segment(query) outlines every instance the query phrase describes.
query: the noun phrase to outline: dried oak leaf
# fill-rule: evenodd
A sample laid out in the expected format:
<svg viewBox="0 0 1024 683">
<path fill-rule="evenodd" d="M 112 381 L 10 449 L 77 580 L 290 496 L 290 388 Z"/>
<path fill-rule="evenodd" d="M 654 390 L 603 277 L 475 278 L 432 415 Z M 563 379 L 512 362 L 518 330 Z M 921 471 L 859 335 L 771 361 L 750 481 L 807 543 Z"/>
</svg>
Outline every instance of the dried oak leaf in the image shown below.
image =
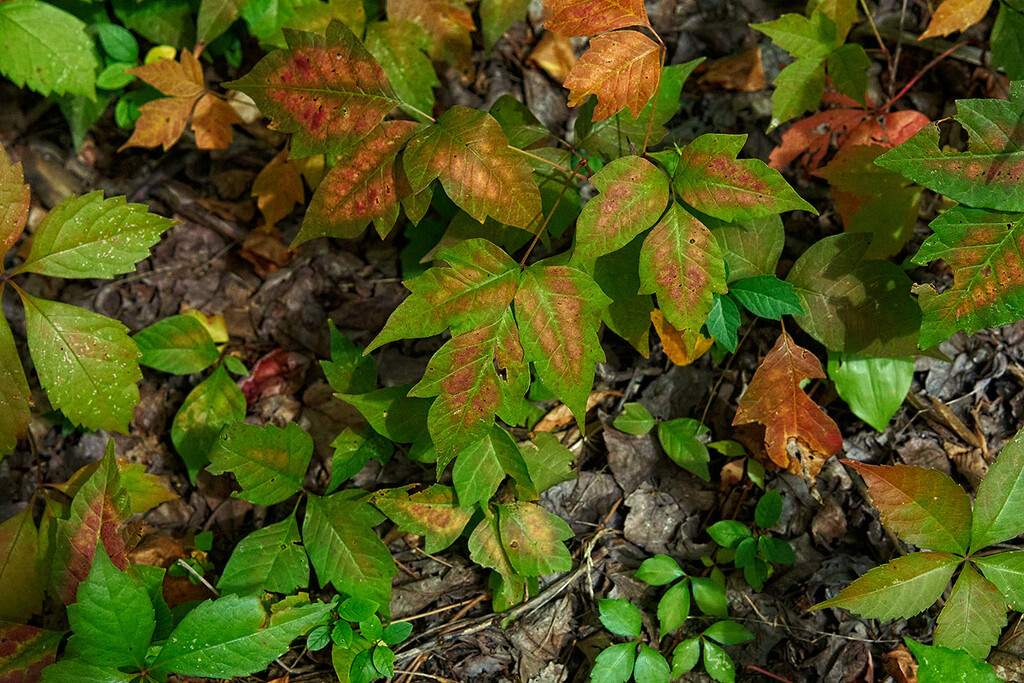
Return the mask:
<svg viewBox="0 0 1024 683">
<path fill-rule="evenodd" d="M 292 212 L 296 204 L 303 202 L 305 196 L 300 172 L 296 165 L 291 161 L 287 150 L 282 150 L 261 170 L 254 180 L 250 195 L 256 198 L 258 207 L 264 218 L 264 224 L 268 229 Z"/>
</svg>

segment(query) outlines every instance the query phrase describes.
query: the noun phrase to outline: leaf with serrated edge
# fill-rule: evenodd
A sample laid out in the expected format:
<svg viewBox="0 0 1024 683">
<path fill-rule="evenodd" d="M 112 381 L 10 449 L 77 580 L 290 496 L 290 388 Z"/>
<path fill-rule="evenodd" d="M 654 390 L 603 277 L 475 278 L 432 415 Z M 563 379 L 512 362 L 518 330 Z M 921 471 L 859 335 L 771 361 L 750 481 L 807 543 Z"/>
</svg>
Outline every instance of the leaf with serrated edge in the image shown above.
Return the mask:
<svg viewBox="0 0 1024 683">
<path fill-rule="evenodd" d="M 435 483 L 422 491 L 410 495 L 401 489 L 382 490 L 374 494 L 371 502 L 386 515 L 402 530 L 425 537 L 424 549 L 429 553 L 433 554 L 445 549 L 459 537 L 472 515 L 472 510 L 461 508 L 455 503 L 453 491 L 450 487 Z"/>
<path fill-rule="evenodd" d="M 817 604 L 812 608 L 837 607 L 848 609 L 865 617 L 883 620 L 913 617 L 931 605 L 941 596 L 954 572 L 964 559 L 953 554 L 940 552 L 919 552 L 897 558 L 888 563 L 872 569 L 849 585 L 835 597 Z"/>
<path fill-rule="evenodd" d="M 129 204 L 124 197 L 103 198 L 102 192 L 97 191 L 80 197 L 69 197 L 51 210 L 36 229 L 28 257 L 18 270 L 65 278 L 106 278 L 134 270 L 136 263 L 149 257 L 150 247 L 158 241 L 161 234 L 174 225 L 175 221 L 148 212 L 148 207 L 142 204 Z"/>
<path fill-rule="evenodd" d="M 737 412 L 732 424 L 736 425 L 757 422 L 766 427 L 765 444 L 769 457 L 778 465 L 798 474 L 806 471 L 809 476 L 816 476 L 824 462 L 842 449 L 842 436 L 836 424 L 807 395 L 799 386 L 804 379 L 825 378 L 821 365 L 815 356 L 795 343 L 784 329 L 772 349 L 764 358 L 739 401 Z M 807 448 L 800 449 L 801 459 L 790 455 L 788 445 L 794 440 Z"/>
<path fill-rule="evenodd" d="M 579 424 L 583 426 L 587 399 L 592 388 L 596 362 L 606 359 L 597 334 L 600 323 L 600 312 L 610 301 L 591 278 L 582 271 L 568 266 L 545 266 L 542 262 L 528 267 L 523 274 L 521 286 L 515 296 L 515 315 L 526 360 L 534 363 L 539 378 L 571 411 Z"/>
<path fill-rule="evenodd" d="M 45 578 L 37 575 L 36 566 L 39 543 L 39 533 L 32 518 L 32 506 L 29 505 L 16 515 L 0 524 L 0 621 L 6 620 L 24 622 L 41 610 Z"/>
<path fill-rule="evenodd" d="M 970 547 L 972 552 L 977 552 L 987 546 L 1006 541 L 1024 532 L 1021 521 L 1024 514 L 1024 430 L 1005 445 L 983 481 L 979 486 L 974 505 L 974 513 Z"/>
<path fill-rule="evenodd" d="M 851 460 L 842 461 L 859 472 L 867 485 L 872 505 L 881 512 L 883 524 L 903 540 L 922 548 L 966 555 L 969 545 L 972 515 L 970 498 L 962 488 L 941 471 L 903 465 L 887 466 L 870 465 Z"/>
<path fill-rule="evenodd" d="M 583 37 L 632 26 L 650 26 L 643 0 L 546 0 L 546 4 L 554 14 L 545 24 L 544 29 L 570 37 Z"/>
<path fill-rule="evenodd" d="M 229 103 L 212 93 L 208 92 L 200 97 L 192 110 L 191 127 L 195 135 L 196 148 L 205 150 L 226 149 L 232 140 L 233 133 L 231 125 L 243 123 L 241 119 Z"/>
<path fill-rule="evenodd" d="M 454 105 L 440 117 L 437 122 L 420 132 L 408 143 L 403 158 L 403 166 L 413 193 L 419 193 L 435 179 L 439 180 L 449 199 L 482 224 L 488 216 L 504 224 L 525 229 L 541 214 L 540 194 L 531 177 L 532 170 L 526 158 L 510 147 L 499 123 L 489 113 Z"/>
<path fill-rule="evenodd" d="M 569 526 L 558 516 L 533 503 L 517 502 L 498 506 L 498 514 L 501 542 L 507 553 L 510 562 L 517 572 L 529 576 L 536 576 L 568 571 L 573 567 L 571 557 L 563 541 L 572 538 L 574 534 Z"/>
<path fill-rule="evenodd" d="M 698 331 L 712 309 L 714 293 L 723 294 L 727 291 L 725 265 L 719 246 L 710 231 L 696 218 L 679 205 L 674 203 L 645 239 L 640 260 L 641 294 L 657 294 L 659 307 L 670 324 L 678 330 Z"/>
<path fill-rule="evenodd" d="M 482 438 L 465 448 L 459 453 L 452 471 L 452 481 L 457 494 L 460 507 L 471 509 L 479 503 L 484 504 L 493 497 L 505 476 L 498 454 L 499 449 L 510 449 L 515 451 L 515 446 L 507 432 L 493 424 L 490 431 Z M 449 457 L 438 458 L 438 472 L 450 461 Z"/>
<path fill-rule="evenodd" d="M 675 187 L 682 201 L 702 212 L 724 221 L 760 218 L 790 210 L 805 210 L 818 214 L 814 207 L 801 198 L 778 172 L 757 159 L 736 159 L 747 139 L 747 135 L 704 134 L 683 148 L 673 181 Z"/>
<path fill-rule="evenodd" d="M 188 315 L 176 315 L 162 320 L 136 333 L 133 337 L 141 352 L 139 363 L 148 367 L 175 374 L 190 374 L 202 371 L 218 360 L 220 354 L 206 328 L 195 317 Z"/>
<path fill-rule="evenodd" d="M 1001 632 L 1007 621 L 1005 600 L 996 586 L 978 574 L 970 564 L 965 564 L 937 620 L 934 636 L 935 644 L 953 649 L 966 651 L 978 659 L 984 659 L 998 639 Z"/>
<path fill-rule="evenodd" d="M 121 323 L 96 313 L 72 305 L 36 298 L 19 290 L 25 308 L 26 332 L 30 350 L 40 381 L 54 407 L 60 409 L 73 423 L 90 428 L 126 432 L 139 396 L 138 381 L 142 376 L 137 363 L 139 352 Z"/>
<path fill-rule="evenodd" d="M 312 455 L 313 445 L 312 439 L 307 432 L 294 422 L 290 423 L 283 429 L 270 425 L 261 428 L 241 422 L 236 422 L 227 426 L 221 433 L 211 451 L 208 471 L 212 474 L 233 473 L 242 489 L 238 497 L 258 505 L 276 505 L 302 490 L 305 474 Z"/>
<path fill-rule="evenodd" d="M 591 272 L 594 263 L 599 256 L 613 252 L 625 246 L 635 237 L 652 226 L 664 212 L 669 198 L 669 181 L 666 175 L 647 160 L 634 156 L 614 160 L 589 179 L 599 193 L 584 206 L 577 223 L 576 244 L 570 263 Z"/>
<path fill-rule="evenodd" d="M 337 153 L 375 128 L 398 101 L 382 68 L 346 25 L 335 20 L 329 26 L 325 37 L 313 33 L 284 30 L 289 49 L 272 52 L 262 60 L 243 78 L 222 85 L 248 94 L 279 131 L 296 134 L 292 142 L 292 155 L 299 157 L 320 153 Z"/>
<path fill-rule="evenodd" d="M 300 544 L 301 540 L 294 512 L 286 519 L 256 530 L 240 540 L 233 550 L 217 584 L 222 593 L 232 593 L 240 595 L 258 594 L 265 591 L 289 594 L 306 587 L 309 582 L 309 564 L 305 550 Z"/>
<path fill-rule="evenodd" d="M 25 434 L 31 417 L 30 407 L 31 403 L 31 394 L 12 333 L 6 319 L 0 315 L 0 407 L 0 457 L 12 453 L 17 443 L 17 439 Z"/>
<path fill-rule="evenodd" d="M 171 440 L 186 466 L 190 480 L 194 482 L 196 474 L 209 460 L 209 453 L 215 444 L 217 437 L 225 425 L 244 419 L 247 407 L 245 397 L 223 366 L 218 366 L 212 374 L 189 393 L 172 421 Z"/>
<path fill-rule="evenodd" d="M 795 13 L 784 14 L 778 19 L 768 22 L 750 25 L 752 28 L 768 36 L 776 46 L 788 52 L 795 58 L 813 58 L 824 59 L 835 49 L 837 35 L 835 23 L 823 12 L 814 12 L 809 18 Z"/>
<path fill-rule="evenodd" d="M 31 196 L 29 187 L 24 181 L 21 163 L 11 163 L 7 154 L 2 145 L 0 145 L 0 273 L 3 268 L 3 256 L 14 244 L 22 232 L 27 219 Z"/>
<path fill-rule="evenodd" d="M 427 121 L 426 115 L 432 112 L 435 100 L 433 89 L 442 85 L 426 52 L 430 47 L 431 42 L 429 34 L 418 24 L 408 21 L 387 21 L 368 24 L 366 31 L 365 46 L 382 66 L 399 98 L 404 102 L 418 109 L 423 115 L 412 113 L 418 120 Z"/>
<path fill-rule="evenodd" d="M 972 562 L 981 570 L 982 574 L 1000 590 L 1006 603 L 1018 612 L 1024 609 L 1024 551 L 1010 551 L 989 556 L 972 558 Z"/>
<path fill-rule="evenodd" d="M 419 127 L 416 123 L 405 121 L 388 121 L 382 123 L 343 152 L 316 190 L 305 215 L 301 229 L 293 243 L 293 247 L 315 238 L 326 236 L 350 239 L 358 237 L 373 220 L 379 234 L 385 236 L 397 220 L 400 199 L 395 160 L 398 151 Z"/>
<path fill-rule="evenodd" d="M 121 151 L 130 147 L 154 147 L 161 146 L 166 152 L 179 140 L 185 129 L 195 101 L 187 98 L 178 98 L 160 98 L 143 104 L 140 108 L 140 117 L 136 122 L 132 136 L 117 151 Z"/>
<path fill-rule="evenodd" d="M 580 106 L 589 95 L 596 95 L 597 103 L 592 117 L 596 121 L 604 120 L 625 109 L 635 118 L 657 92 L 661 78 L 662 60 L 662 46 L 638 31 L 627 30 L 597 36 L 590 41 L 589 48 L 573 67 L 563 85 L 570 90 L 568 103 L 570 107 Z"/>
<path fill-rule="evenodd" d="M 387 0 L 387 15 L 390 20 L 415 22 L 424 28 L 431 39 L 429 54 L 434 60 L 447 62 L 468 74 L 472 71 L 472 40 L 469 33 L 476 30 L 472 14 L 466 4 L 466 0 Z"/>
<path fill-rule="evenodd" d="M 965 651 L 955 650 L 940 646 L 927 646 L 916 642 L 909 638 L 904 638 L 905 643 L 919 663 L 917 673 L 919 681 L 943 681 L 951 672 L 955 672 L 966 683 L 1004 683 L 1003 679 L 996 675 L 991 665 L 985 661 L 979 661 Z"/>
</svg>

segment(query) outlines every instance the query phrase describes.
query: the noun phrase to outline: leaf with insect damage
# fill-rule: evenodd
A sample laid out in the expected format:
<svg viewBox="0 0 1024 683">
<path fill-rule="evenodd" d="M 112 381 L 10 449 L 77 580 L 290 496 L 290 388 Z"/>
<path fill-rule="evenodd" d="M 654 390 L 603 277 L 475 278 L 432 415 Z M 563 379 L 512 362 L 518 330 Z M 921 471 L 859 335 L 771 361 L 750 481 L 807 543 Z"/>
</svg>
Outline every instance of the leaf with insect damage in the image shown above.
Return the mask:
<svg viewBox="0 0 1024 683">
<path fill-rule="evenodd" d="M 373 130 L 399 102 L 382 68 L 346 25 L 338 20 L 329 24 L 325 37 L 312 33 L 286 30 L 285 34 L 289 49 L 271 52 L 244 77 L 223 85 L 250 95 L 278 131 L 295 134 L 292 144 L 292 154 L 298 158 L 319 153 L 338 153 Z"/>
<path fill-rule="evenodd" d="M 509 145 L 499 123 L 487 113 L 456 105 L 443 114 L 437 122 L 419 133 L 409 142 L 403 157 L 404 169 L 413 193 L 422 191 L 437 178 L 451 200 L 481 224 L 488 216 L 507 225 L 526 229 L 541 212 L 540 194 L 531 177 L 532 169 L 524 157 Z"/>
<path fill-rule="evenodd" d="M 461 508 L 456 504 L 453 491 L 450 487 L 439 484 L 435 484 L 419 492 L 410 494 L 404 489 L 387 489 L 379 491 L 373 495 L 371 502 L 404 531 L 425 537 L 425 551 L 432 554 L 445 549 L 459 537 L 474 512 L 471 508 Z"/>
<path fill-rule="evenodd" d="M 597 101 L 593 115 L 593 121 L 604 120 L 627 108 L 633 117 L 638 117 L 641 111 L 658 91 L 662 73 L 663 47 L 645 35 L 637 31 L 627 30 L 600 35 L 592 39 L 588 50 L 573 67 L 563 86 L 570 89 L 568 105 L 572 107 L 581 105 L 589 95 L 596 95 Z"/>
<path fill-rule="evenodd" d="M 797 345 L 784 329 L 775 344 L 756 371 L 740 400 L 737 412 L 732 424 L 738 425 L 756 422 L 766 427 L 765 444 L 768 455 L 776 464 L 797 474 L 806 473 L 811 477 L 816 476 L 824 462 L 842 449 L 842 436 L 835 422 L 818 407 L 799 386 L 804 379 L 826 378 L 818 358 Z"/>
<path fill-rule="evenodd" d="M 0 272 L 2 272 L 3 255 L 13 246 L 21 234 L 28 216 L 31 196 L 29 186 L 25 184 L 21 163 L 12 163 L 2 145 L 0 145 Z"/>
<path fill-rule="evenodd" d="M 643 0 L 546 0 L 546 4 L 552 15 L 545 23 L 545 29 L 568 37 L 585 37 L 632 26 L 650 26 L 649 20 Z"/>
<path fill-rule="evenodd" d="M 397 177 L 400 172 L 396 163 L 396 155 L 405 143 L 419 129 L 419 124 L 407 121 L 388 121 L 382 123 L 343 152 L 315 192 L 293 247 L 314 238 L 327 236 L 350 239 L 358 237 L 372 221 L 382 238 L 390 231 L 398 217 L 401 183 Z"/>
<path fill-rule="evenodd" d="M 588 398 L 594 379 L 594 364 L 606 359 L 597 334 L 601 312 L 611 302 L 591 277 L 582 271 L 568 266 L 547 266 L 541 261 L 523 271 L 521 285 L 515 295 L 515 315 L 526 360 L 533 363 L 539 379 L 561 400 L 567 405 L 582 428 Z"/>
<path fill-rule="evenodd" d="M 919 40 L 944 36 L 957 31 L 963 31 L 982 20 L 986 15 L 993 0 L 943 0 L 933 14 L 925 31 L 920 35 Z"/>
<path fill-rule="evenodd" d="M 10 621 L 27 622 L 32 615 L 40 612 L 45 584 L 45 578 L 38 575 L 37 568 L 39 545 L 39 533 L 32 517 L 32 504 L 16 515 L 0 524 L 0 621 Z"/>
</svg>

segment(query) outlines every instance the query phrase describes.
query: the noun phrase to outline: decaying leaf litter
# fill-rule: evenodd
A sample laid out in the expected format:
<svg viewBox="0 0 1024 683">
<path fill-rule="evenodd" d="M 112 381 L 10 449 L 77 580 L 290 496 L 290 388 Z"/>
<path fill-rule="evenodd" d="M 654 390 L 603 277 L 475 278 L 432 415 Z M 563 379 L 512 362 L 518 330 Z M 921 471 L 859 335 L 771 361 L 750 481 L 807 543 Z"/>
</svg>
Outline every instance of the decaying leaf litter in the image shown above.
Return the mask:
<svg viewBox="0 0 1024 683">
<path fill-rule="evenodd" d="M 374 239 L 313 241 L 291 250 L 282 246 L 299 232 L 300 213 L 282 210 L 262 228 L 256 200 L 248 195 L 258 175 L 283 147 L 281 138 L 258 121 L 236 128 L 234 143 L 224 151 L 206 152 L 179 145 L 161 153 L 134 150 L 116 154 L 125 136 L 105 119 L 94 131 L 91 142 L 75 155 L 58 116 L 5 82 L 0 134 L 34 189 L 29 231 L 66 194 L 97 187 L 179 220 L 136 271 L 113 282 L 64 281 L 33 275 L 25 287 L 35 295 L 83 306 L 122 321 L 133 332 L 186 308 L 223 316 L 229 347 L 238 351 L 253 373 L 242 382 L 250 422 L 282 426 L 298 421 L 313 437 L 313 464 L 305 485 L 323 491 L 331 476 L 325 467 L 331 439 L 359 416 L 334 398 L 316 362 L 329 356 L 328 319 L 357 342 L 367 344 L 406 295 L 401 282 L 420 255 L 396 234 L 381 242 Z M 753 327 L 727 365 L 713 365 L 707 355 L 685 367 L 675 366 L 657 344 L 648 359 L 607 334 L 583 438 L 567 414 L 550 420 L 556 434 L 577 456 L 578 478 L 548 490 L 540 501 L 563 518 L 577 535 L 571 546 L 574 568 L 545 586 L 538 600 L 510 613 L 516 617 L 504 630 L 503 616 L 491 616 L 485 573 L 460 553 L 429 554 L 418 539 L 391 531 L 384 537 L 399 564 L 391 607 L 392 618 L 415 618 L 416 635 L 398 659 L 399 669 L 454 680 L 585 680 L 588 663 L 609 638 L 596 618 L 596 597 L 624 597 L 653 611 L 655 593 L 632 576 L 639 563 L 651 554 L 666 553 L 700 570 L 700 558 L 714 549 L 705 525 L 720 519 L 751 520 L 757 489 L 742 476 L 742 462 L 714 455 L 708 485 L 667 458 L 654 431 L 639 437 L 614 430 L 613 421 L 625 404 L 637 400 L 658 420 L 699 417 L 711 428 L 706 439 L 734 439 L 755 449 L 762 438 L 755 425 L 731 426 L 760 361 L 778 344 L 773 326 Z M 741 680 L 761 680 L 758 669 L 790 681 L 885 680 L 886 658 L 906 637 L 926 639 L 934 628 L 935 610 L 913 619 L 881 624 L 837 612 L 807 612 L 865 570 L 906 551 L 882 529 L 858 479 L 833 459 L 824 461 L 815 497 L 798 474 L 775 472 L 767 478 L 784 502 L 778 535 L 792 540 L 797 562 L 777 569 L 765 592 L 754 593 L 736 576 L 728 583 L 731 614 L 758 637 L 732 649 Z M 825 385 L 811 381 L 805 389 L 838 425 L 846 458 L 934 467 L 957 477 L 971 491 L 1004 441 L 1022 421 L 1024 324 L 958 337 L 940 348 L 950 361 L 919 356 L 910 397 L 884 432 L 878 433 L 854 417 Z M 119 455 L 167 479 L 177 496 L 144 515 L 139 542 L 128 555 L 146 553 L 167 565 L 196 551 L 189 538 L 205 530 L 229 548 L 250 530 L 285 519 L 291 510 L 268 509 L 230 496 L 231 481 L 200 472 L 194 485 L 168 439 L 172 417 L 195 383 L 190 377 L 146 372 L 129 434 L 114 436 Z M 571 114 L 552 70 L 527 65 L 538 36 L 520 23 L 498 43 L 491 60 L 476 63 L 476 78 L 468 79 L 465 52 L 442 74 L 437 96 L 444 104 L 480 107 L 507 93 L 524 99 L 544 123 L 571 130 Z M 781 54 L 746 25 L 775 18 L 779 9 L 758 4 L 656 2 L 647 10 L 670 49 L 668 63 L 729 58 L 760 43 L 769 82 Z M 36 485 L 65 483 L 82 466 L 101 461 L 105 434 L 72 434 L 36 417 L 30 425 L 32 451 L 18 451 L 0 463 L 0 519 L 24 507 Z M 683 96 L 685 114 L 668 123 L 671 139 L 684 144 L 706 130 L 749 133 L 746 156 L 765 159 L 782 139 L 768 134 L 769 92 L 745 87 L 749 71 L 725 88 L 688 85 Z M 939 63 L 911 96 L 914 108 L 933 120 L 949 113 L 947 102 L 999 93 L 999 81 L 990 71 L 956 58 Z M 786 217 L 787 241 L 802 248 L 784 250 L 781 275 L 806 243 L 842 229 L 822 184 L 791 166 L 789 179 L 821 212 L 820 219 L 799 212 Z M 418 380 L 440 338 L 385 346 L 376 352 L 385 387 Z M 353 479 L 356 487 L 406 486 L 430 476 L 423 466 L 400 457 L 383 469 L 372 459 Z M 291 670 L 290 680 L 330 680 L 330 663 L 296 649 L 281 662 Z M 1010 635 L 991 654 L 1006 680 L 1021 680 L 1023 645 Z M 899 25 L 902 3 L 883 2 L 874 17 L 881 27 Z M 952 282 L 952 276 L 941 264 L 919 269 L 918 281 Z M 901 66 L 911 73 L 933 56 L 907 48 Z M 179 600 L 209 597 L 188 579 L 178 581 Z M 815 352 L 815 341 L 798 329 L 787 329 L 794 342 Z M 939 209 L 928 193 L 921 199 L 920 216 L 930 220 Z M 222 568 L 228 552 L 214 544 L 210 558 Z M 290 672 L 271 664 L 264 681 Z M 15 314 L 15 332 L 25 336 L 24 319 Z"/>
</svg>

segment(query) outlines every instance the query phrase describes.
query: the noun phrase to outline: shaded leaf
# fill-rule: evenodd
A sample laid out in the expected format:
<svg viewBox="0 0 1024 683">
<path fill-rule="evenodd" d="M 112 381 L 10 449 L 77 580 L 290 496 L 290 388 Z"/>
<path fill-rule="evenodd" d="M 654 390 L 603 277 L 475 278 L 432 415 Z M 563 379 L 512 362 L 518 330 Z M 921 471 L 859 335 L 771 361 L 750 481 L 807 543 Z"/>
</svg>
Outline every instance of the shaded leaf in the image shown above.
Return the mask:
<svg viewBox="0 0 1024 683">
<path fill-rule="evenodd" d="M 385 72 L 399 99 L 427 115 L 432 112 L 435 100 L 433 90 L 441 85 L 433 66 L 427 54 L 431 45 L 431 37 L 420 25 L 411 21 L 372 22 L 366 28 L 365 48 L 376 58 Z M 425 116 L 412 112 L 419 121 L 429 121 Z"/>
<path fill-rule="evenodd" d="M 203 150 L 227 148 L 232 139 L 232 125 L 243 123 L 234 109 L 225 101 L 213 93 L 207 92 L 200 97 L 192 110 L 191 127 L 195 135 L 196 147 Z"/>
<path fill-rule="evenodd" d="M 241 539 L 234 548 L 217 584 L 222 593 L 232 593 L 240 595 L 259 594 L 263 591 L 289 594 L 306 587 L 309 582 L 309 564 L 305 550 L 302 546 L 294 511 L 287 519 L 256 530 Z"/>
<path fill-rule="evenodd" d="M 385 489 L 374 494 L 371 502 L 404 531 L 425 537 L 425 551 L 433 554 L 445 549 L 459 537 L 472 515 L 472 510 L 456 505 L 451 487 L 436 484 L 411 495 L 401 489 Z"/>
<path fill-rule="evenodd" d="M 0 683 L 33 683 L 40 680 L 41 672 L 55 661 L 58 647 L 63 639 L 64 633 L 12 622 L 0 621 Z"/>
<path fill-rule="evenodd" d="M 1005 601 L 997 587 L 984 578 L 968 563 L 963 567 L 950 595 L 938 617 L 934 637 L 935 644 L 953 649 L 964 650 L 978 659 L 986 658 L 991 648 L 997 641 L 1007 622 Z"/>
<path fill-rule="evenodd" d="M 791 283 L 780 280 L 775 275 L 759 275 L 733 282 L 728 289 L 730 295 L 754 315 L 779 321 L 783 315 L 802 315 L 804 311 Z"/>
<path fill-rule="evenodd" d="M 694 600 L 697 605 L 706 615 L 727 618 L 728 606 L 726 594 L 724 586 L 711 577 L 693 577 L 690 579 Z"/>
<path fill-rule="evenodd" d="M 545 22 L 545 28 L 550 31 L 571 37 L 589 36 L 631 26 L 650 26 L 643 0 L 547 0 L 545 4 L 552 10 L 552 17 Z"/>
<path fill-rule="evenodd" d="M 720 248 L 727 267 L 729 282 L 759 275 L 774 275 L 784 245 L 785 233 L 781 219 L 777 214 L 757 219 L 737 221 L 720 225 L 712 224 L 709 228 Z"/>
<path fill-rule="evenodd" d="M 676 464 L 706 481 L 710 481 L 710 475 L 708 465 L 710 458 L 707 448 L 696 436 L 708 433 L 708 429 L 698 421 L 690 418 L 678 418 L 659 423 L 658 428 L 658 436 L 659 442 L 666 453 Z"/>
<path fill-rule="evenodd" d="M 228 30 L 231 25 L 239 15 L 239 0 L 201 0 L 197 16 L 197 42 L 207 45 Z"/>
<path fill-rule="evenodd" d="M 979 487 L 974 505 L 970 549 L 975 552 L 987 546 L 1014 538 L 1022 532 L 1021 521 L 1024 510 L 1024 433 L 1020 432 L 1004 446 Z"/>
<path fill-rule="evenodd" d="M 31 616 L 41 611 L 45 579 L 37 574 L 39 546 L 39 533 L 32 517 L 32 505 L 28 505 L 21 512 L 0 523 L 0 621 L 27 622 Z"/>
<path fill-rule="evenodd" d="M 525 502 L 516 502 L 498 506 L 501 542 L 507 553 L 509 561 L 516 572 L 529 576 L 536 576 L 568 571 L 573 567 L 571 557 L 563 541 L 574 537 L 574 533 L 562 519 L 536 504 Z"/>
<path fill-rule="evenodd" d="M 137 675 L 122 672 L 115 668 L 107 666 L 97 666 L 75 658 L 67 658 L 55 663 L 46 668 L 43 672 L 41 682 L 46 683 L 127 683 L 137 679 Z"/>
<path fill-rule="evenodd" d="M 303 203 L 305 194 L 300 173 L 296 165 L 291 161 L 287 150 L 282 150 L 261 170 L 254 180 L 250 194 L 256 198 L 258 207 L 264 218 L 264 227 L 273 227 L 293 210 L 296 204 Z"/>
<path fill-rule="evenodd" d="M 333 321 L 329 320 L 331 351 L 331 360 L 319 361 L 328 382 L 336 392 L 355 394 L 370 391 L 377 385 L 377 374 L 373 360 L 363 355 L 363 347 L 356 345 L 337 329 Z"/>
<path fill-rule="evenodd" d="M 739 307 L 731 296 L 715 294 L 711 310 L 705 322 L 708 332 L 727 350 L 734 353 L 738 346 L 738 329 L 741 323 L 741 316 Z"/>
<path fill-rule="evenodd" d="M 525 20 L 530 0 L 482 0 L 480 5 L 481 27 L 484 38 L 485 49 L 490 50 L 494 45 L 516 21 Z"/>
<path fill-rule="evenodd" d="M 0 457 L 13 452 L 17 444 L 17 439 L 26 433 L 31 416 L 31 394 L 12 333 L 5 317 L 0 316 L 0 406 L 4 406 L 0 413 Z"/>
<path fill-rule="evenodd" d="M 633 642 L 627 642 L 610 645 L 599 653 L 595 659 L 594 666 L 590 678 L 591 683 L 625 683 L 631 679 L 634 668 L 637 644 Z"/>
<path fill-rule="evenodd" d="M 202 371 L 218 360 L 220 355 L 208 331 L 195 317 L 187 315 L 176 315 L 159 321 L 135 334 L 133 338 L 141 353 L 139 364 L 173 374 L 189 374 Z"/>
<path fill-rule="evenodd" d="M 575 455 L 550 432 L 539 432 L 529 441 L 519 444 L 520 452 L 528 470 L 529 476 L 538 494 L 562 482 L 573 479 L 576 475 L 574 469 Z"/>
<path fill-rule="evenodd" d="M 836 48 L 829 56 L 827 62 L 828 75 L 836 89 L 842 94 L 862 105 L 866 106 L 866 91 L 868 83 L 868 75 L 867 71 L 872 62 L 862 46 L 855 43 L 847 43 Z"/>
<path fill-rule="evenodd" d="M 475 30 L 474 20 L 465 0 L 387 0 L 387 14 L 390 21 L 412 21 L 422 26 L 431 38 L 430 56 L 435 60 L 448 62 L 468 74 L 472 71 L 471 53 L 472 43 L 469 33 Z"/>
<path fill-rule="evenodd" d="M 782 123 L 809 111 L 814 111 L 821 101 L 824 93 L 826 64 L 822 58 L 804 58 L 799 59 L 785 67 L 773 81 L 774 91 L 772 95 L 773 110 L 769 131 Z"/>
<path fill-rule="evenodd" d="M 374 431 L 389 440 L 398 443 L 414 443 L 424 438 L 427 431 L 427 416 L 431 400 L 408 397 L 409 385 L 403 385 L 374 390 L 361 395 L 343 394 L 336 394 L 336 396 L 356 408 Z M 375 450 L 379 451 L 380 447 L 374 446 Z"/>
<path fill-rule="evenodd" d="M 260 428 L 240 421 L 226 425 L 209 454 L 210 464 L 208 468 L 211 474 L 233 473 L 243 490 L 236 496 L 258 505 L 273 505 L 281 502 L 302 490 L 304 477 L 313 452 L 313 438 L 296 423 L 292 422 L 282 429 L 270 424 Z"/>
<path fill-rule="evenodd" d="M 247 404 L 243 394 L 221 365 L 206 379 L 195 387 L 188 395 L 173 420 L 171 431 L 171 440 L 186 465 L 190 480 L 194 482 L 196 473 L 209 462 L 209 455 L 222 429 L 227 425 L 245 418 Z"/>
<path fill-rule="evenodd" d="M 598 35 L 590 41 L 589 48 L 578 61 L 564 82 L 564 86 L 570 90 L 568 103 L 570 107 L 579 106 L 590 95 L 596 95 L 597 102 L 593 115 L 595 121 L 606 119 L 627 108 L 633 117 L 638 117 L 644 107 L 658 91 L 662 66 L 662 47 L 641 32 L 628 30 Z"/>
<path fill-rule="evenodd" d="M 332 492 L 349 479 L 359 473 L 371 458 L 384 465 L 394 453 L 394 443 L 371 429 L 356 431 L 345 428 L 330 445 L 334 450 L 331 462 L 331 477 L 327 492 Z"/>
<path fill-rule="evenodd" d="M 493 513 L 484 517 L 474 529 L 468 541 L 468 548 L 470 552 L 470 559 L 475 563 L 483 567 L 494 569 L 503 579 L 502 592 L 507 602 L 512 602 L 521 597 L 516 595 L 515 585 L 516 571 L 512 566 L 500 539 L 498 528 L 498 516 Z"/>
<path fill-rule="evenodd" d="M 847 354 L 833 354 L 829 353 L 828 373 L 835 385 L 837 392 L 856 415 L 880 432 L 884 431 L 890 420 L 902 404 L 911 386 L 914 362 L 912 358 L 873 358 Z"/>
</svg>

